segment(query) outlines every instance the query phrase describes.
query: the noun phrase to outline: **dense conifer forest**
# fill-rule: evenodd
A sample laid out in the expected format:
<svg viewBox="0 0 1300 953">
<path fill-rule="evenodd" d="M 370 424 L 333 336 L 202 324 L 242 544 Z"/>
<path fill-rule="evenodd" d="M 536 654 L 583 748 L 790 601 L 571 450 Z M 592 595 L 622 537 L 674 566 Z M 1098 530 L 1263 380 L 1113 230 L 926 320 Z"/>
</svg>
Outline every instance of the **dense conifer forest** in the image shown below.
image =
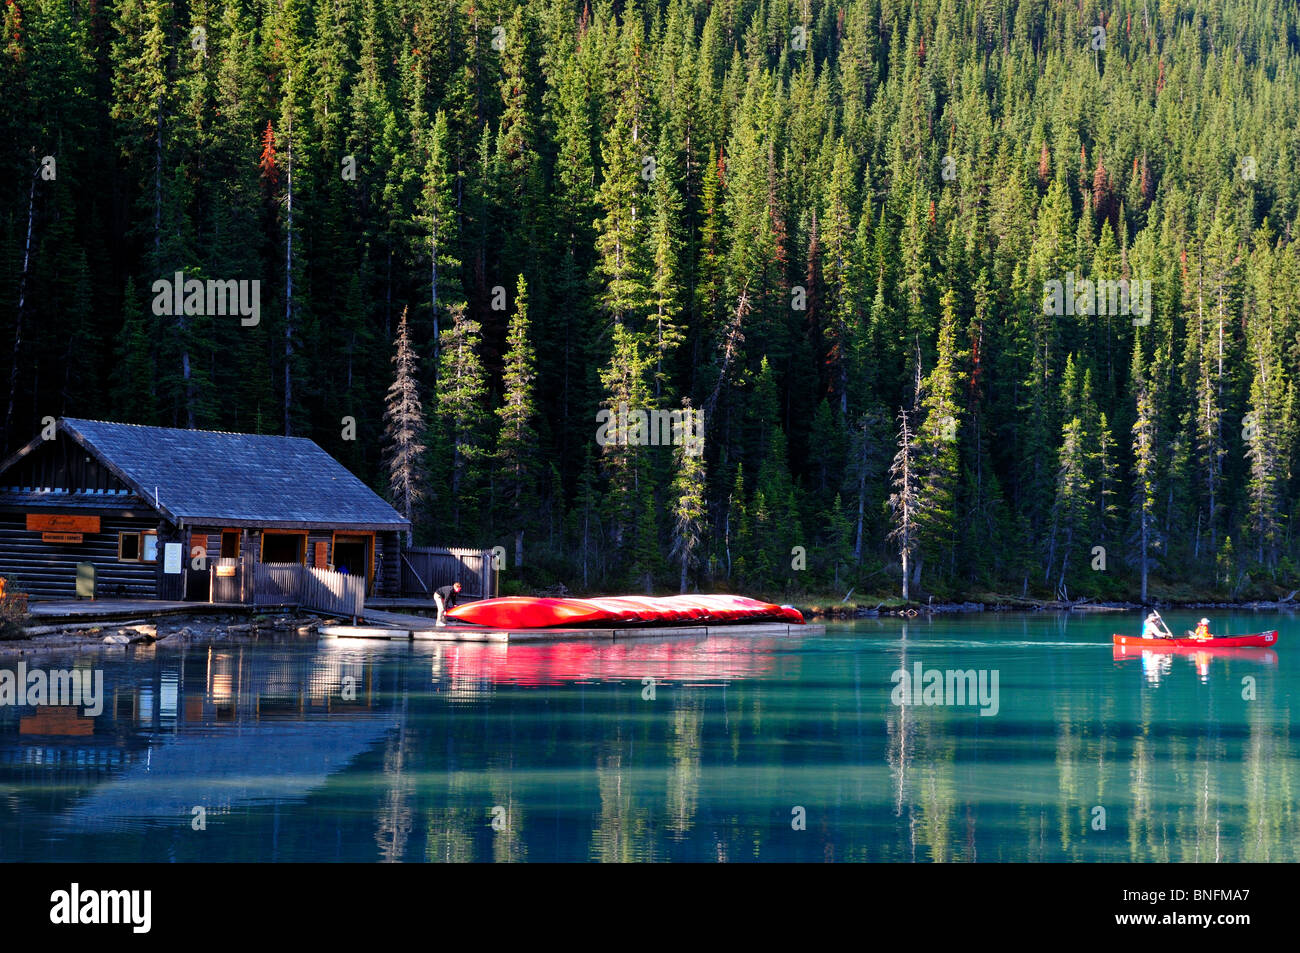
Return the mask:
<svg viewBox="0 0 1300 953">
<path fill-rule="evenodd" d="M 1286 0 L 658 0 L 646 3 L 538 0 L 5 0 L 0 54 L 0 330 L 4 452 L 11 452 L 57 415 L 311 437 L 415 518 L 415 542 L 507 547 L 506 587 L 886 594 L 948 599 L 993 592 L 1044 598 L 1280 595 L 1296 587 L 1300 349 L 1300 12 Z M 650 442 L 638 419 L 616 441 L 598 441 L 598 410 L 702 412 L 702 441 Z"/>
</svg>

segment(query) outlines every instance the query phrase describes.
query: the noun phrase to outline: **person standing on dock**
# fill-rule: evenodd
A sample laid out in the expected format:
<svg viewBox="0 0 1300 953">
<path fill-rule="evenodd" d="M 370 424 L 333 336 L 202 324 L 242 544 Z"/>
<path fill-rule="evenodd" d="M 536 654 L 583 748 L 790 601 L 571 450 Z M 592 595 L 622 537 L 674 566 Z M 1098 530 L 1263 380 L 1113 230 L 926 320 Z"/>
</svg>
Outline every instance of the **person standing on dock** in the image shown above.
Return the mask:
<svg viewBox="0 0 1300 953">
<path fill-rule="evenodd" d="M 460 582 L 456 580 L 453 584 L 441 587 L 434 592 L 434 600 L 437 607 L 437 626 L 445 626 L 445 613 L 447 609 L 456 607 L 457 599 L 462 587 Z"/>
</svg>

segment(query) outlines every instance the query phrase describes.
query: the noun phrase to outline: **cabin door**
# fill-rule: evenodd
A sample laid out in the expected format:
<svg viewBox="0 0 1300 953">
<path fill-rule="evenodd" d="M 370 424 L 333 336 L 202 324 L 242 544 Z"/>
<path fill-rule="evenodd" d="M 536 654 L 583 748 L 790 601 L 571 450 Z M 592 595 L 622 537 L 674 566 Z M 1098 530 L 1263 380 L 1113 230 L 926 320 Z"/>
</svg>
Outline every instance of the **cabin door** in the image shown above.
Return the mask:
<svg viewBox="0 0 1300 953">
<path fill-rule="evenodd" d="M 210 573 L 211 579 L 212 601 L 220 603 L 238 603 L 244 601 L 243 576 L 245 561 L 241 556 L 242 533 L 238 530 L 224 530 L 221 535 L 221 547 L 217 556 L 211 563 Z"/>
<path fill-rule="evenodd" d="M 211 572 L 207 566 L 213 555 L 208 544 L 208 535 L 204 533 L 191 533 L 186 553 L 184 554 L 186 578 L 185 593 L 185 601 L 209 601 Z M 195 568 L 193 555 L 196 548 L 200 549 L 206 557 L 202 564 L 202 569 Z"/>
<path fill-rule="evenodd" d="M 349 535 L 337 534 L 334 539 L 333 563 L 335 570 L 362 577 L 367 580 L 367 590 L 369 585 L 372 563 L 373 537 L 368 535 Z"/>
</svg>

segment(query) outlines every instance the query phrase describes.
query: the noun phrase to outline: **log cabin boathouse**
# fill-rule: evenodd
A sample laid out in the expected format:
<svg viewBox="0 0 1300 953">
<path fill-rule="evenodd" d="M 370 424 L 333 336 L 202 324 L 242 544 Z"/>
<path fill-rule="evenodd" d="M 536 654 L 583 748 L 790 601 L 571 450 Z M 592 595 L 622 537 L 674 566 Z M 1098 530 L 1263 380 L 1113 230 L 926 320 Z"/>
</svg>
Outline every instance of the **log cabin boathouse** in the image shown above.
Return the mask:
<svg viewBox="0 0 1300 953">
<path fill-rule="evenodd" d="M 295 564 L 365 576 L 369 595 L 399 594 L 399 535 L 409 529 L 409 522 L 340 463 L 309 439 L 180 429 L 61 418 L 50 439 L 37 438 L 0 464 L 0 576 L 32 599 L 67 599 L 78 595 L 93 596 L 229 602 L 251 601 L 249 581 L 259 563 Z"/>
</svg>

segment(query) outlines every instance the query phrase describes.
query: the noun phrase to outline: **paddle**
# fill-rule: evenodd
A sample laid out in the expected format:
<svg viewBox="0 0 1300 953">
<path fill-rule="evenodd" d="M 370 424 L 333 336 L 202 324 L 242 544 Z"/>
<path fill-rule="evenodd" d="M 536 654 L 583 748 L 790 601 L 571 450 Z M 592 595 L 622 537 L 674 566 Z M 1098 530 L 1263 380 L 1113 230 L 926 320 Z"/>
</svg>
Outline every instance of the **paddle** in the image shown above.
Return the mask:
<svg viewBox="0 0 1300 953">
<path fill-rule="evenodd" d="M 1167 638 L 1173 639 L 1175 637 L 1157 610 L 1153 610 L 1152 613 L 1165 633 Z"/>
</svg>

